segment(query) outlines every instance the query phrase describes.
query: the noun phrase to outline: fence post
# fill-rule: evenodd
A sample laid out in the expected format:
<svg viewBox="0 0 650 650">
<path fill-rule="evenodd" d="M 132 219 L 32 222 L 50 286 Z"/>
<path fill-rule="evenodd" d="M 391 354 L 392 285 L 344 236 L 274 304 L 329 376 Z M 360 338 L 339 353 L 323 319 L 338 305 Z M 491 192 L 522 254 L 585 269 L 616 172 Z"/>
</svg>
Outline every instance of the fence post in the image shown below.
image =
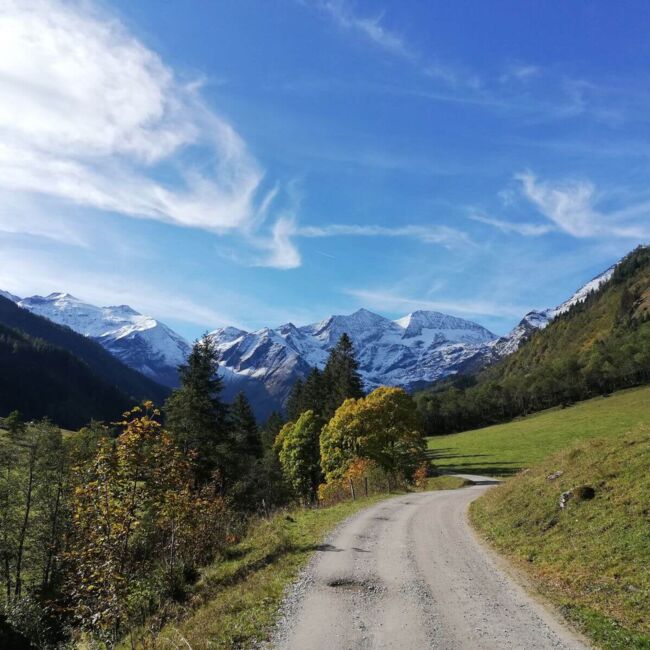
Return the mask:
<svg viewBox="0 0 650 650">
<path fill-rule="evenodd" d="M 364 484 L 365 492 L 365 496 L 368 497 L 368 477 L 364 477 Z"/>
<path fill-rule="evenodd" d="M 352 500 L 354 501 L 356 498 L 354 485 L 353 481 L 351 477 L 349 477 L 349 483 L 351 492 Z"/>
</svg>

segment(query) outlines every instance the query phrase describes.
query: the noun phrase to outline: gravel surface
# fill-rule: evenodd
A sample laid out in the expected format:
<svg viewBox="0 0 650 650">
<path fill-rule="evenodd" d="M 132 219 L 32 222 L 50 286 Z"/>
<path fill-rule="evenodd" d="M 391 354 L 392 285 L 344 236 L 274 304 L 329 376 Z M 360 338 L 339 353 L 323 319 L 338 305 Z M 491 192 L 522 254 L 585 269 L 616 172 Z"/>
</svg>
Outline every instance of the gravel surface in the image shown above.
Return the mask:
<svg viewBox="0 0 650 650">
<path fill-rule="evenodd" d="M 466 476 L 479 484 L 464 489 L 402 495 L 363 510 L 339 526 L 323 544 L 286 597 L 271 645 L 280 650 L 344 650 L 377 648 L 467 650 L 579 650 L 591 647 L 568 629 L 500 568 L 501 562 L 477 540 L 467 522 L 466 513 L 469 504 L 495 482 L 485 477 Z"/>
</svg>

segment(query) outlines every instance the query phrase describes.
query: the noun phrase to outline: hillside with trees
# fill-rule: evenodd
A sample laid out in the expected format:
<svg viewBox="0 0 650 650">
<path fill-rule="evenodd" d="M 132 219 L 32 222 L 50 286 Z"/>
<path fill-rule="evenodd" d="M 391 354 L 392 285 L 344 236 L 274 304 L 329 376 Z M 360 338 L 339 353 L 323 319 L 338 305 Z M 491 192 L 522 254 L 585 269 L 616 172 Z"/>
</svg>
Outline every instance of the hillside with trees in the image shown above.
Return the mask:
<svg viewBox="0 0 650 650">
<path fill-rule="evenodd" d="M 168 393 L 166 389 L 121 363 L 97 343 L 67 328 L 35 315 L 0 295 L 0 359 L 2 366 L 0 377 L 0 415 L 5 415 L 16 408 L 28 419 L 36 419 L 47 416 L 60 425 L 69 428 L 78 428 L 93 419 L 113 420 L 134 403 L 147 399 L 161 403 Z"/>
<path fill-rule="evenodd" d="M 545 329 L 535 332 L 515 353 L 475 376 L 463 376 L 435 385 L 415 396 L 428 435 L 445 434 L 497 423 L 554 406 L 563 405 L 650 381 L 650 247 L 638 247 L 618 264 L 610 280 L 586 299 L 552 321 Z"/>
</svg>

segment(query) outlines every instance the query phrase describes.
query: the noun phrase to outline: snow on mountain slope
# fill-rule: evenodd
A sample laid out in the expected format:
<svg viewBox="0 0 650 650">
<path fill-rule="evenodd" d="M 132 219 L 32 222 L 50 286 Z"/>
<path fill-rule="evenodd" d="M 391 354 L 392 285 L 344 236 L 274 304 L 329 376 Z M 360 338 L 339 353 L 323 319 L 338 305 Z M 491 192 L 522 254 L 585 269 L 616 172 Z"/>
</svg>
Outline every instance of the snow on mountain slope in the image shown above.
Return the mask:
<svg viewBox="0 0 650 650">
<path fill-rule="evenodd" d="M 261 383 L 275 408 L 283 404 L 295 380 L 306 376 L 312 367 L 324 367 L 329 352 L 343 333 L 347 333 L 354 345 L 366 389 L 370 390 L 382 384 L 394 385 L 412 388 L 452 373 L 456 365 L 498 337 L 476 323 L 434 312 L 416 311 L 395 322 L 362 308 L 350 315 L 335 315 L 316 323 L 300 327 L 288 323 L 275 329 L 266 328 L 253 332 L 245 332 L 231 328 L 220 329 L 210 333 L 219 353 L 226 387 L 233 390 L 245 385 L 249 388 L 253 382 Z"/>
<path fill-rule="evenodd" d="M 347 333 L 353 342 L 366 389 L 370 390 L 380 385 L 393 385 L 413 389 L 458 372 L 471 372 L 514 352 L 533 331 L 545 327 L 551 320 L 588 296 L 612 276 L 614 265 L 583 286 L 565 302 L 555 308 L 530 311 L 507 336 L 499 338 L 477 323 L 432 311 L 417 311 L 393 321 L 362 308 L 350 315 L 333 315 L 317 323 L 299 327 L 289 323 L 273 329 L 265 328 L 250 333 L 234 327 L 221 328 L 210 333 L 218 352 L 225 399 L 231 399 L 238 391 L 245 391 L 259 417 L 264 418 L 274 409 L 281 409 L 295 380 L 306 377 L 312 367 L 324 367 L 329 352 L 343 333 Z M 175 386 L 178 382 L 177 368 L 186 358 L 191 348 L 184 339 L 165 325 L 126 306 L 98 307 L 84 303 L 68 294 L 59 293 L 22 299 L 1 292 L 20 306 L 94 339 L 129 366 L 167 386 Z"/>
<path fill-rule="evenodd" d="M 85 303 L 66 293 L 53 293 L 47 296 L 33 296 L 17 300 L 18 305 L 34 313 L 66 326 L 83 335 L 94 339 L 124 363 L 165 386 L 174 386 L 178 384 L 177 366 L 184 362 L 190 349 L 188 343 L 179 335 L 162 323 L 148 316 L 143 315 L 126 305 L 99 307 Z"/>
<path fill-rule="evenodd" d="M 520 322 L 509 334 L 493 343 L 493 351 L 497 358 L 501 358 L 515 352 L 521 344 L 533 331 L 544 328 L 557 316 L 566 312 L 574 305 L 584 301 L 592 292 L 596 291 L 611 278 L 617 265 L 613 265 L 605 271 L 592 279 L 575 292 L 570 298 L 558 306 L 540 311 L 534 310 L 526 314 Z"/>
<path fill-rule="evenodd" d="M 15 303 L 18 303 L 20 299 L 19 297 L 6 291 L 2 290 L 0 290 L 0 296 L 1 296 Z"/>
</svg>

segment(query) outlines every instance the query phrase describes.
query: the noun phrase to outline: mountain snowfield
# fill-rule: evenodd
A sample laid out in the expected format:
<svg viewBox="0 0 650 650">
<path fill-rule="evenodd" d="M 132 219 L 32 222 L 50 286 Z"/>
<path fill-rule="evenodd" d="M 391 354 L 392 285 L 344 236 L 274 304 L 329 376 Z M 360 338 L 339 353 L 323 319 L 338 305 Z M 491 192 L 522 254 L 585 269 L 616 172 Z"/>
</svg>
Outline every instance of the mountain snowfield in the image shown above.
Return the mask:
<svg viewBox="0 0 650 650">
<path fill-rule="evenodd" d="M 295 380 L 306 376 L 312 367 L 324 367 L 329 351 L 344 332 L 350 336 L 355 348 L 366 389 L 371 390 L 380 385 L 392 385 L 415 389 L 446 376 L 493 362 L 515 351 L 534 330 L 543 328 L 554 318 L 585 298 L 610 278 L 615 267 L 614 265 L 582 287 L 566 301 L 554 308 L 530 311 L 506 337 L 499 337 L 480 325 L 471 321 L 433 311 L 416 311 L 394 321 L 362 308 L 349 315 L 335 315 L 313 324 L 297 327 L 292 322 L 273 329 L 265 328 L 251 332 L 232 327 L 216 329 L 210 335 L 219 353 L 220 371 L 224 381 L 226 400 L 242 390 L 246 393 L 260 418 L 266 417 L 273 409 L 281 409 Z M 67 293 L 54 293 L 45 297 L 35 296 L 22 299 L 5 292 L 0 293 L 24 308 L 94 339 L 125 364 L 166 386 L 173 387 L 178 384 L 177 366 L 185 361 L 190 349 L 189 343 L 163 323 L 139 313 L 126 305 L 99 307 L 81 301 Z"/>
<path fill-rule="evenodd" d="M 176 386 L 178 381 L 177 367 L 184 362 L 191 348 L 183 338 L 168 327 L 153 318 L 141 314 L 126 305 L 99 307 L 83 302 L 68 293 L 53 293 L 45 297 L 35 296 L 22 299 L 12 298 L 18 305 L 38 315 L 70 328 L 79 333 L 95 340 L 125 364 L 163 385 L 171 387 Z"/>
</svg>

